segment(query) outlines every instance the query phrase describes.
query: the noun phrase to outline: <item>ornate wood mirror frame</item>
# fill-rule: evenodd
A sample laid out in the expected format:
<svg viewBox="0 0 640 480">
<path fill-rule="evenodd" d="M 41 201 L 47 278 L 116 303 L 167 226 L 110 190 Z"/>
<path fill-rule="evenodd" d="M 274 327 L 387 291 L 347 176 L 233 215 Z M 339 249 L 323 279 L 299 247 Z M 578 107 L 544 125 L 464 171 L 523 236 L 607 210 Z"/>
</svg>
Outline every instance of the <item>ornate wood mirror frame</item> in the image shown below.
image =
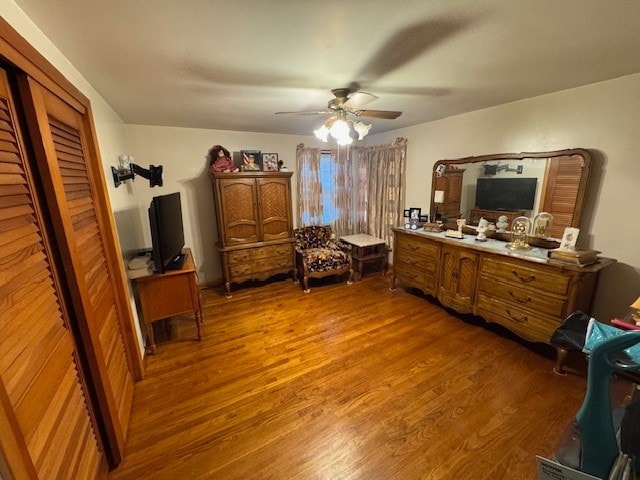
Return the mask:
<svg viewBox="0 0 640 480">
<path fill-rule="evenodd" d="M 509 216 L 509 223 L 517 216 L 523 215 L 533 219 L 535 215 L 541 212 L 549 212 L 553 217 L 553 224 L 547 236 L 556 239 L 561 238 L 565 228 L 569 226 L 578 228 L 587 186 L 592 158 L 590 153 L 582 148 L 545 152 L 495 154 L 449 160 L 439 160 L 434 166 L 430 202 L 432 215 L 436 210 L 448 227 L 458 218 L 466 218 L 468 224 L 476 226 L 479 218 L 483 217 L 491 222 L 497 222 L 497 217 L 503 214 Z M 475 208 L 476 181 L 480 178 L 537 178 L 534 206 L 531 210 L 506 211 L 502 209 L 491 210 Z M 444 191 L 439 197 L 444 197 L 441 203 L 435 204 L 434 199 L 435 191 Z"/>
</svg>

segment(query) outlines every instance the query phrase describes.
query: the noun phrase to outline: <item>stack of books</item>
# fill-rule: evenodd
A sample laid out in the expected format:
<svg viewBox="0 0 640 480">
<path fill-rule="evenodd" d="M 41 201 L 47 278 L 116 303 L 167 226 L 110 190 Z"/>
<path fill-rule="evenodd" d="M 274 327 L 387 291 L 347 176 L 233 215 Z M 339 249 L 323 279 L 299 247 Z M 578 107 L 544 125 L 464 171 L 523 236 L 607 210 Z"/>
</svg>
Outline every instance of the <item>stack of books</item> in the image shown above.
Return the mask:
<svg viewBox="0 0 640 480">
<path fill-rule="evenodd" d="M 598 261 L 598 255 L 600 251 L 585 249 L 561 249 L 559 248 L 548 251 L 548 257 L 552 259 L 561 261 L 577 265 L 587 265 L 595 263 Z"/>
</svg>

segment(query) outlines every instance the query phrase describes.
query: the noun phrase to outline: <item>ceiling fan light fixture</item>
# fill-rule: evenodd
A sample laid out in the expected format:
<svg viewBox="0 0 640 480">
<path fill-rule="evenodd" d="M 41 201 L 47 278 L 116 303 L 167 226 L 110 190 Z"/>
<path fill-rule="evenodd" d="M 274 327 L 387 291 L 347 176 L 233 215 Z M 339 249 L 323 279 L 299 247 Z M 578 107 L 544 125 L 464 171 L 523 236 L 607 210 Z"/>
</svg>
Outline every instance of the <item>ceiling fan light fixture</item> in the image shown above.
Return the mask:
<svg viewBox="0 0 640 480">
<path fill-rule="evenodd" d="M 372 124 L 366 124 L 360 121 L 356 121 L 355 123 L 354 121 L 354 129 L 358 134 L 358 140 L 361 140 L 368 134 L 372 127 Z"/>
<path fill-rule="evenodd" d="M 329 128 L 327 128 L 326 124 L 324 124 L 318 129 L 314 130 L 314 133 L 316 137 L 324 142 L 328 142 L 328 136 L 330 131 Z"/>
<path fill-rule="evenodd" d="M 349 137 L 349 126 L 347 122 L 343 118 L 339 118 L 330 126 L 330 133 L 333 138 L 337 140 L 343 139 Z"/>
</svg>

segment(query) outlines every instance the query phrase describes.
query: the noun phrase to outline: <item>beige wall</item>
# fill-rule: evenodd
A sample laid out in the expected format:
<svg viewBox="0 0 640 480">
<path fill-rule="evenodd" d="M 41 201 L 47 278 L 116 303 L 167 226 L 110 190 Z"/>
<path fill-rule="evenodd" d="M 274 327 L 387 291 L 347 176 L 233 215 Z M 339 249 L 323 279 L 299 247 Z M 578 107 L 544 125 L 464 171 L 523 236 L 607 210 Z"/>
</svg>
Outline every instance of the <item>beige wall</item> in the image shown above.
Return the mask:
<svg viewBox="0 0 640 480">
<path fill-rule="evenodd" d="M 587 148 L 596 153 L 579 243 L 602 251 L 604 256 L 616 258 L 619 262 L 601 275 L 593 313 L 596 318 L 606 321 L 613 316 L 624 314 L 629 304 L 640 295 L 640 223 L 637 212 L 640 201 L 640 73 L 609 81 L 499 106 L 374 136 L 368 139 L 368 143 L 382 143 L 403 136 L 409 139 L 408 152 L 406 205 L 427 208 L 431 189 L 432 165 L 438 160 L 497 153 L 556 150 L 570 148 Z"/>
<path fill-rule="evenodd" d="M 290 171 L 294 171 L 296 145 L 301 142 L 312 142 L 313 138 L 304 138 L 299 136 L 168 127 L 128 125 L 127 130 L 131 148 L 130 154 L 134 156 L 136 163 L 144 167 L 151 164 L 163 166 L 163 186 L 150 188 L 144 179 L 136 179 L 133 186 L 128 181 L 126 188 L 134 189 L 136 197 L 139 201 L 138 210 L 142 239 L 138 248 L 151 247 L 147 210 L 152 197 L 178 191 L 181 195 L 186 245 L 192 248 L 201 282 L 208 284 L 223 282 L 220 257 L 215 245 L 218 238 L 211 184 L 207 172 L 209 164 L 208 151 L 215 145 L 221 145 L 231 152 L 249 149 L 278 153 Z M 292 181 L 295 186 L 296 177 L 295 172 Z M 295 187 L 292 192 L 295 198 Z"/>
</svg>

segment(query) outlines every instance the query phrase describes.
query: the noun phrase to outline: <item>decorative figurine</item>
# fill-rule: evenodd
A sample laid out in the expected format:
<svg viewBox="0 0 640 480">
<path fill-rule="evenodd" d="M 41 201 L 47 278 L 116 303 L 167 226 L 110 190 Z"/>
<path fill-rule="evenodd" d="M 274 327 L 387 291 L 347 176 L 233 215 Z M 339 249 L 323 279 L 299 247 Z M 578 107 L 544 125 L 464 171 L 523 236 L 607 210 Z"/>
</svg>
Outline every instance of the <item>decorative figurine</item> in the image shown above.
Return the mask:
<svg viewBox="0 0 640 480">
<path fill-rule="evenodd" d="M 229 151 L 220 145 L 216 145 L 209 151 L 210 161 L 209 173 L 222 172 L 236 172 L 240 169 L 234 165 Z"/>
<path fill-rule="evenodd" d="M 458 227 L 458 231 L 461 236 L 462 236 L 463 232 L 463 228 L 466 224 L 466 219 L 462 218 L 463 219 L 457 219 L 456 222 Z"/>
<path fill-rule="evenodd" d="M 504 233 L 506 232 L 506 228 L 509 226 L 508 222 L 508 218 L 506 215 L 502 215 L 498 217 L 498 221 L 496 224 L 498 234 L 499 233 Z"/>
<path fill-rule="evenodd" d="M 477 235 L 475 239 L 476 241 L 483 242 L 487 241 L 486 233 L 484 233 L 488 230 L 489 224 L 489 223 L 486 219 L 482 218 L 479 221 L 477 228 Z"/>
</svg>

